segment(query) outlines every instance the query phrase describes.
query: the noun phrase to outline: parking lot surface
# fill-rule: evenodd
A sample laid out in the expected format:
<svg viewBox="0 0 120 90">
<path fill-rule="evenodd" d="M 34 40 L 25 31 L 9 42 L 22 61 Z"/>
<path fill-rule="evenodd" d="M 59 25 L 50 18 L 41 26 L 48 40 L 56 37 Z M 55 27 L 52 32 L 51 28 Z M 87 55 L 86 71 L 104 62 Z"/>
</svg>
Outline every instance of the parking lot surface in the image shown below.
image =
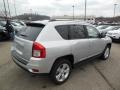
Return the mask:
<svg viewBox="0 0 120 90">
<path fill-rule="evenodd" d="M 112 46 L 111 54 L 109 60 L 105 61 L 99 59 L 95 59 L 95 60 L 83 63 L 74 68 L 72 73 L 70 77 L 67 82 L 61 85 L 57 85 L 53 84 L 49 77 L 45 77 L 41 76 L 33 77 L 27 72 L 23 70 L 16 65 L 15 65 L 10 56 L 10 48 L 12 43 L 9 41 L 5 42 L 0 42 L 0 90 L 120 90 L 120 43 L 114 43 Z"/>
</svg>

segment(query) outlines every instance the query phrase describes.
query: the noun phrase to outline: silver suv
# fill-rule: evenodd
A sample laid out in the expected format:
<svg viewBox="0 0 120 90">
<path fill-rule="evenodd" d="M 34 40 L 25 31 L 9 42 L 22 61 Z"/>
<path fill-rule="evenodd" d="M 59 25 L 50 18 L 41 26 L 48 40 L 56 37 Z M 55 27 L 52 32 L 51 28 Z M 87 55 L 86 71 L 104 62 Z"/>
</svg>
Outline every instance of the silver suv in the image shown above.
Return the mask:
<svg viewBox="0 0 120 90">
<path fill-rule="evenodd" d="M 108 59 L 110 52 L 111 44 L 112 40 L 108 37 L 103 36 L 91 25 L 83 22 L 73 21 L 54 21 L 50 22 L 38 21 L 33 21 L 35 22 L 28 23 L 26 27 L 16 34 L 11 50 L 12 57 L 14 62 L 19 66 L 34 74 L 44 74 L 46 73 L 50 75 L 53 81 L 57 84 L 61 84 L 63 83 L 69 78 L 71 71 L 75 64 L 86 59 L 88 59 L 95 56 L 99 56 L 104 59 Z"/>
</svg>

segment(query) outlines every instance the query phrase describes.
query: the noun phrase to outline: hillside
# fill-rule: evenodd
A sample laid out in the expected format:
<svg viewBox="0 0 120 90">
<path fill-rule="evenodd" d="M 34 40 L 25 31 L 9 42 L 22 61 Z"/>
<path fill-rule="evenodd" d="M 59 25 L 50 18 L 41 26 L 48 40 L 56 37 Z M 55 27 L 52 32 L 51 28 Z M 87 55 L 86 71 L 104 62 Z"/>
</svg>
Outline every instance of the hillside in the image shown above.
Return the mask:
<svg viewBox="0 0 120 90">
<path fill-rule="evenodd" d="M 14 19 L 27 20 L 33 20 L 31 21 L 38 20 L 49 20 L 51 18 L 48 16 L 44 15 L 32 14 L 23 14 L 21 15 L 20 15 L 12 17 Z"/>
</svg>

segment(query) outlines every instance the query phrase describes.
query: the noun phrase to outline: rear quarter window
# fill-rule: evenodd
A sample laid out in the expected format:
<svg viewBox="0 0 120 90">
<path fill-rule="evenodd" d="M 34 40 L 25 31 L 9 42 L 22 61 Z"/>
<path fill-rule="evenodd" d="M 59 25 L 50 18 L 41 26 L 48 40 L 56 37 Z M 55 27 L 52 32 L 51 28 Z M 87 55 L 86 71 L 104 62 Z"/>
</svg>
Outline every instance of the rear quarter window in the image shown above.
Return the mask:
<svg viewBox="0 0 120 90">
<path fill-rule="evenodd" d="M 39 24 L 35 24 L 29 23 L 31 24 L 27 24 L 27 26 L 21 29 L 16 35 L 21 38 L 32 41 L 35 41 L 38 36 L 44 27 L 46 25 Z"/>
</svg>

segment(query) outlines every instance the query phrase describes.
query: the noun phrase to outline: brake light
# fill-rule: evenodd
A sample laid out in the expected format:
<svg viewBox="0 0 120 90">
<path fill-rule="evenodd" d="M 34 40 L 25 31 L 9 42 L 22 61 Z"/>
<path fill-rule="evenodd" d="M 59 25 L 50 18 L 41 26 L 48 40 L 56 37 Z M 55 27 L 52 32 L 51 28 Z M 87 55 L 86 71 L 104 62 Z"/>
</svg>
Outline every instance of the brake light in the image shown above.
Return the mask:
<svg viewBox="0 0 120 90">
<path fill-rule="evenodd" d="M 33 57 L 38 58 L 45 58 L 46 56 L 46 50 L 44 46 L 36 42 L 33 42 L 32 55 Z"/>
</svg>

